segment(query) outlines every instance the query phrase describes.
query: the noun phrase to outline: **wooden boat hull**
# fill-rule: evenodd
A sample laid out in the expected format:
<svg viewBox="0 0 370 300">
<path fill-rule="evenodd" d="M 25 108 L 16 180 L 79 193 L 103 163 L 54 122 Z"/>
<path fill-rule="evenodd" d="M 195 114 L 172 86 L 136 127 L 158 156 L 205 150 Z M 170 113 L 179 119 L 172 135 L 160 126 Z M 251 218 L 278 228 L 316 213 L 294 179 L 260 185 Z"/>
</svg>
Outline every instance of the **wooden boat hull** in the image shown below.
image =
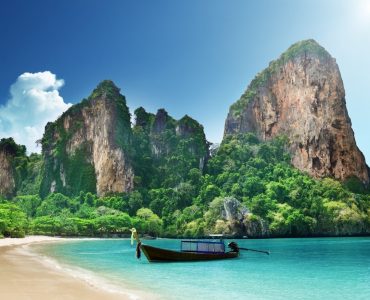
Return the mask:
<svg viewBox="0 0 370 300">
<path fill-rule="evenodd" d="M 234 258 L 238 257 L 239 253 L 233 251 L 221 253 L 211 253 L 189 252 L 182 252 L 165 249 L 155 247 L 141 244 L 141 248 L 143 252 L 147 258 L 149 262 L 159 262 L 164 261 L 171 262 L 179 261 L 177 262 L 184 261 L 192 261 L 213 260 Z"/>
</svg>

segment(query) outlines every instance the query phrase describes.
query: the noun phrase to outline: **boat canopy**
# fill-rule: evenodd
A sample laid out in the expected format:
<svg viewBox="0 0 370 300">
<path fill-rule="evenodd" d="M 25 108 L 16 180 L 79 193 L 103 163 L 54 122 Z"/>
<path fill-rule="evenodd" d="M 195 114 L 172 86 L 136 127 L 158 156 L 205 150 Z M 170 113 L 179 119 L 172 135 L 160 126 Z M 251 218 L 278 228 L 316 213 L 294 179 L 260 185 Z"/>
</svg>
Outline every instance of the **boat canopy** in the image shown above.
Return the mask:
<svg viewBox="0 0 370 300">
<path fill-rule="evenodd" d="M 219 238 L 221 239 L 225 236 L 223 234 L 209 234 L 209 236 L 215 238 Z"/>
<path fill-rule="evenodd" d="M 224 253 L 225 251 L 225 246 L 224 242 L 220 241 L 198 241 L 188 240 L 184 240 L 182 241 L 181 242 L 181 251 L 184 252 L 188 252 L 209 253 Z"/>
</svg>

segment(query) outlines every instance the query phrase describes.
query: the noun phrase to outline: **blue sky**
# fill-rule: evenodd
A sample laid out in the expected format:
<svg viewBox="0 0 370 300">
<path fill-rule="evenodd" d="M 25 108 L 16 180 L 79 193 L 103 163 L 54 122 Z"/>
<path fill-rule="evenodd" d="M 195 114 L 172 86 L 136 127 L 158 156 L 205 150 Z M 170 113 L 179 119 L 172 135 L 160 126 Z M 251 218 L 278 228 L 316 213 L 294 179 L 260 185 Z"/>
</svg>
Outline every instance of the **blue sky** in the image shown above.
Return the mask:
<svg viewBox="0 0 370 300">
<path fill-rule="evenodd" d="M 336 58 L 342 73 L 347 96 L 347 105 L 358 145 L 370 161 L 370 140 L 368 136 L 370 109 L 370 0 L 325 0 L 297 1 L 292 0 L 268 1 L 204 0 L 132 1 L 116 0 L 33 1 L 5 0 L 0 2 L 0 39 L 0 129 L 13 123 L 13 131 L 0 131 L 0 136 L 13 132 L 19 133 L 18 142 L 24 142 L 26 135 L 32 140 L 40 133 L 41 123 L 87 96 L 102 79 L 112 79 L 121 89 L 132 111 L 140 105 L 153 112 L 162 107 L 177 119 L 187 113 L 204 125 L 208 140 L 218 143 L 222 137 L 224 122 L 230 105 L 238 99 L 254 76 L 276 58 L 293 43 L 303 39 L 314 38 Z M 28 115 L 10 118 L 20 108 L 15 104 L 31 98 L 25 109 Z M 39 88 L 39 94 L 19 93 L 33 81 Z M 42 110 L 30 107 L 38 103 L 47 108 Z M 28 128 L 26 134 L 20 133 L 23 128 Z M 39 124 L 30 124 L 37 119 Z M 53 106 L 45 105 L 52 102 Z"/>
</svg>

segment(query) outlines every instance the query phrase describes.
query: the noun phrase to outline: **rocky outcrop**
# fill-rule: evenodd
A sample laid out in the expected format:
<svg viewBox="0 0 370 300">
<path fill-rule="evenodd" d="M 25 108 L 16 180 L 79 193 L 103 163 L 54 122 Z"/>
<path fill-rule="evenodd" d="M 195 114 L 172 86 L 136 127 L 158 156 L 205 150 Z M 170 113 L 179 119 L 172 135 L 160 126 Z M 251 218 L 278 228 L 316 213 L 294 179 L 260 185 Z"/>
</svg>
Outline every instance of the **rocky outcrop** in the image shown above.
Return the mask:
<svg viewBox="0 0 370 300">
<path fill-rule="evenodd" d="M 127 192 L 133 190 L 133 180 L 134 176 L 128 154 L 131 136 L 130 116 L 124 96 L 119 93 L 119 89 L 110 81 L 102 81 L 94 91 L 91 96 L 68 110 L 57 121 L 47 124 L 42 142 L 45 165 L 45 170 L 41 188 L 41 194 L 46 195 L 51 192 L 60 192 L 68 194 L 74 194 L 84 191 L 96 192 L 100 196 L 109 193 Z"/>
<path fill-rule="evenodd" d="M 153 119 L 152 118 L 153 122 L 150 126 L 149 130 L 150 142 L 152 153 L 154 157 L 159 158 L 170 154 L 173 149 L 173 144 L 172 146 L 167 137 L 175 135 L 175 125 L 176 121 L 171 117 L 170 117 L 165 109 L 159 109 Z"/>
<path fill-rule="evenodd" d="M 181 140 L 185 141 L 189 141 L 187 151 L 189 154 L 194 156 L 198 159 L 199 163 L 199 168 L 202 172 L 204 170 L 208 160 L 210 157 L 210 151 L 209 149 L 211 144 L 206 139 L 203 126 L 193 119 L 186 114 L 184 117 L 177 121 L 176 126 L 176 134 Z"/>
<path fill-rule="evenodd" d="M 226 220 L 230 222 L 242 222 L 245 216 L 249 215 L 250 214 L 249 210 L 236 199 L 232 197 L 225 197 L 224 200 L 223 204 L 223 208 L 221 212 L 221 216 Z"/>
<path fill-rule="evenodd" d="M 152 156 L 154 164 L 157 162 L 162 166 L 166 164 L 165 160 L 169 160 L 171 157 L 182 156 L 189 160 L 189 167 L 198 167 L 202 172 L 209 157 L 209 144 L 206 139 L 203 126 L 187 115 L 186 115 L 178 121 L 168 115 L 167 111 L 163 109 L 159 109 L 155 115 L 147 112 L 141 107 L 135 111 L 135 117 L 134 135 L 138 143 L 135 146 L 138 154 L 145 147 L 149 147 L 146 152 L 139 155 L 142 156 Z M 192 166 L 192 159 L 198 164 Z"/>
<path fill-rule="evenodd" d="M 269 67 L 257 75 L 246 91 L 236 103 L 231 106 L 225 124 L 225 135 L 249 132 L 253 132 L 262 140 L 269 140 L 279 135 L 286 135 L 290 140 L 289 148 L 292 164 L 299 169 L 317 178 L 328 176 L 341 180 L 356 176 L 366 186 L 369 182 L 369 174 L 363 155 L 356 145 L 350 119 L 346 108 L 345 93 L 341 76 L 337 63 L 326 50 L 313 40 L 306 40 L 293 45 L 277 60 L 270 63 Z"/>
<path fill-rule="evenodd" d="M 14 169 L 12 164 L 13 156 L 5 151 L 1 149 L 0 150 L 0 195 L 7 197 L 13 194 L 15 190 L 16 186 L 15 184 Z"/>
<path fill-rule="evenodd" d="M 119 89 L 110 81 L 103 81 L 93 92 L 89 98 L 73 106 L 54 122 L 47 124 L 42 142 L 44 162 L 44 171 L 40 191 L 41 196 L 45 196 L 52 192 L 59 192 L 69 195 L 76 195 L 82 191 L 96 193 L 100 196 L 112 193 L 131 192 L 134 187 L 134 181 L 138 187 L 143 186 L 148 187 L 154 179 L 160 184 L 174 168 L 179 170 L 178 179 L 183 178 L 193 166 L 203 168 L 208 155 L 208 145 L 202 127 L 199 123 L 187 116 L 178 121 L 169 116 L 164 109 L 159 109 L 156 115 L 147 112 L 141 107 L 135 110 L 136 121 L 135 126 L 131 129 L 130 115 L 125 98 L 119 93 Z M 177 165 L 174 161 L 182 162 L 178 157 L 188 154 L 186 167 Z"/>
<path fill-rule="evenodd" d="M 119 89 L 110 81 L 103 81 L 93 92 L 91 96 L 80 103 L 73 106 L 68 110 L 55 122 L 47 124 L 42 142 L 44 162 L 44 169 L 40 192 L 41 196 L 45 196 L 52 192 L 59 192 L 69 195 L 76 195 L 82 191 L 96 193 L 100 196 L 112 193 L 131 192 L 134 187 L 134 181 L 138 187 L 143 186 L 147 187 L 154 181 L 153 186 L 159 185 L 171 174 L 178 172 L 177 177 L 172 177 L 174 181 L 183 179 L 191 168 L 199 167 L 202 171 L 208 156 L 208 145 L 204 133 L 203 128 L 199 123 L 187 116 L 178 121 L 174 119 L 163 109 L 159 109 L 156 115 L 147 112 L 141 107 L 135 110 L 135 126 L 131 128 L 130 117 L 125 98 L 119 93 Z"/>
<path fill-rule="evenodd" d="M 257 216 L 252 214 L 246 207 L 245 205 L 241 203 L 236 199 L 232 197 L 225 197 L 222 202 L 220 218 L 216 224 L 215 228 L 219 227 L 223 229 L 221 233 L 238 237 L 244 237 L 242 236 L 253 237 L 269 237 L 269 232 L 268 223 L 262 219 Z"/>
<path fill-rule="evenodd" d="M 26 148 L 24 145 L 20 145 L 16 144 L 12 137 L 8 138 L 2 138 L 0 141 L 0 195 L 6 198 L 10 198 L 15 195 L 18 191 L 22 184 L 22 181 L 27 179 L 28 174 L 27 173 L 29 159 L 26 155 Z"/>
</svg>

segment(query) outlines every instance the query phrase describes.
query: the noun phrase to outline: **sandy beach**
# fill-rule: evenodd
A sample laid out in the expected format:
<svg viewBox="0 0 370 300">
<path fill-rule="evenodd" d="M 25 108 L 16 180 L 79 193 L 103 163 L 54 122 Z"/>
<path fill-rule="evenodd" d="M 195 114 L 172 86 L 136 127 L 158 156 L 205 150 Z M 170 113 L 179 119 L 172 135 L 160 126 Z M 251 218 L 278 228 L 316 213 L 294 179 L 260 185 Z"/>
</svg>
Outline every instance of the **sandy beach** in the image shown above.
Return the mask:
<svg viewBox="0 0 370 300">
<path fill-rule="evenodd" d="M 101 289 L 87 282 L 82 279 L 71 276 L 62 271 L 47 265 L 38 260 L 33 256 L 28 254 L 22 247 L 34 243 L 39 243 L 63 241 L 63 239 L 59 238 L 40 236 L 31 236 L 20 239 L 0 239 L 0 298 L 5 300 L 21 300 L 25 299 L 30 300 L 36 299 L 40 300 L 53 299 L 61 299 L 65 300 L 76 299 L 90 299 L 88 300 L 103 299 L 111 300 L 120 299 L 148 299 L 147 295 L 133 294 L 130 292 L 112 292 Z"/>
</svg>

